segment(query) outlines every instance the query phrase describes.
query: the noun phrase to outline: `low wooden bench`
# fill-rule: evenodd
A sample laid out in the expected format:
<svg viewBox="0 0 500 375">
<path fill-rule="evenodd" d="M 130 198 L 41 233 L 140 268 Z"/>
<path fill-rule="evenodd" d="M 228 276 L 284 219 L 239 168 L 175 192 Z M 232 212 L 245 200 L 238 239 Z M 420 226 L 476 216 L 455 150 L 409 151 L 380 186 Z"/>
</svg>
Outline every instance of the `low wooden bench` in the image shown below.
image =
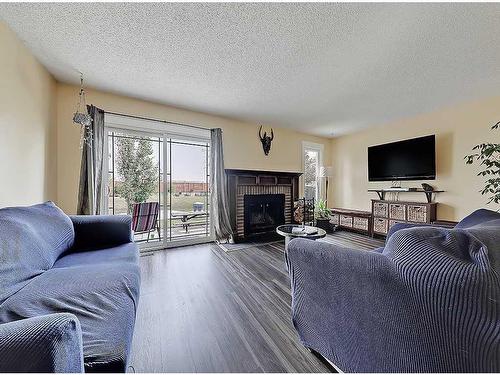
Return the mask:
<svg viewBox="0 0 500 375">
<path fill-rule="evenodd" d="M 351 230 L 369 235 L 372 235 L 373 225 L 373 219 L 371 211 L 366 211 L 342 208 L 332 208 L 331 210 L 332 214 L 330 219 L 330 223 L 337 227 L 343 228 Z"/>
</svg>

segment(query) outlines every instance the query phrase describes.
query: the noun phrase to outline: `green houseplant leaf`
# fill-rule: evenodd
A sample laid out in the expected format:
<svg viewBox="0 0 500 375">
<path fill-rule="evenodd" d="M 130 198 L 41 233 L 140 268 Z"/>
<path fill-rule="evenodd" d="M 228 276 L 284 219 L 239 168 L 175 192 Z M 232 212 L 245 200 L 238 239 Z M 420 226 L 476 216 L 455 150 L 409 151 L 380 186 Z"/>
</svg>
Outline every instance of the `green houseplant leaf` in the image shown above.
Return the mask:
<svg viewBox="0 0 500 375">
<path fill-rule="evenodd" d="M 477 175 L 483 177 L 487 177 L 483 189 L 479 191 L 483 195 L 488 196 L 487 204 L 493 203 L 498 204 L 500 203 L 500 143 L 483 143 L 473 147 L 472 149 L 474 153 L 464 157 L 466 164 L 471 165 L 475 163 L 479 165 L 481 169 Z M 498 122 L 490 128 L 497 131 L 500 127 L 500 122 Z"/>
<path fill-rule="evenodd" d="M 316 219 L 329 219 L 331 212 L 329 208 L 328 208 L 325 200 L 319 199 L 317 202 L 315 210 L 315 215 Z"/>
</svg>

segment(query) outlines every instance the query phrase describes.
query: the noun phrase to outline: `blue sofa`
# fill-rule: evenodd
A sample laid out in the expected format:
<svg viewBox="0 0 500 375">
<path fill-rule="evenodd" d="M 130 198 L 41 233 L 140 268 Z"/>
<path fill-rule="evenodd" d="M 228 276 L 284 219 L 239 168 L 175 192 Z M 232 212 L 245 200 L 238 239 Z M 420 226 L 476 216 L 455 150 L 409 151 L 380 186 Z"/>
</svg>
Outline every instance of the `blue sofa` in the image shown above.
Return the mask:
<svg viewBox="0 0 500 375">
<path fill-rule="evenodd" d="M 385 247 L 372 252 L 342 248 L 325 243 L 299 239 L 291 241 L 287 250 L 287 262 L 291 278 L 292 298 L 292 319 L 303 345 L 318 353 L 344 372 L 500 372 L 500 213 L 483 209 L 472 213 L 452 229 L 395 224 L 387 238 Z"/>
<path fill-rule="evenodd" d="M 16 207 L 0 209 L 0 372 L 102 372 L 125 372 L 132 338 L 140 286 L 140 272 L 138 262 L 138 248 L 132 241 L 129 216 L 67 216 L 51 202 L 27 207 Z"/>
</svg>

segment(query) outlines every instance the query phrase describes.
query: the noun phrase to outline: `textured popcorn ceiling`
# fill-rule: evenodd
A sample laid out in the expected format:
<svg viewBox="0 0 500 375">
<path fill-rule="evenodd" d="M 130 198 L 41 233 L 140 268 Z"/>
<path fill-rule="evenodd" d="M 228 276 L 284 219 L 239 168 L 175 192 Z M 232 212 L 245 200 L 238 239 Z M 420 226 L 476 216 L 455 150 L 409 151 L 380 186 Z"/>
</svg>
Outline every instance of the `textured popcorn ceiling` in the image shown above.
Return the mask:
<svg viewBox="0 0 500 375">
<path fill-rule="evenodd" d="M 367 4 L 312 4 L 239 4 L 153 3 L 7 4 L 0 4 L 0 15 L 58 80 L 78 84 L 78 70 L 84 72 L 88 86 L 103 90 L 190 109 L 262 123 L 292 128 L 314 134 L 332 136 L 433 110 L 462 101 L 500 94 L 500 4 Z"/>
</svg>

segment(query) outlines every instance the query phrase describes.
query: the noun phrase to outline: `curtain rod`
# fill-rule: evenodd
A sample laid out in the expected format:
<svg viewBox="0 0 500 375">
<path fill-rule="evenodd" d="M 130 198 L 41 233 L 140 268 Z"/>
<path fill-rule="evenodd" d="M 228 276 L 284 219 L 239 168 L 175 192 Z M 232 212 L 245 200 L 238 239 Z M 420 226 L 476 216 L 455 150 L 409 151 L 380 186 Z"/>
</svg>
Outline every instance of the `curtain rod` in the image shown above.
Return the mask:
<svg viewBox="0 0 500 375">
<path fill-rule="evenodd" d="M 125 114 L 116 112 L 104 111 L 104 113 L 132 118 L 159 122 L 169 124 L 184 126 L 197 129 L 207 130 L 211 130 L 213 128 L 207 128 L 193 125 L 175 122 L 146 117 L 133 115 Z"/>
</svg>

